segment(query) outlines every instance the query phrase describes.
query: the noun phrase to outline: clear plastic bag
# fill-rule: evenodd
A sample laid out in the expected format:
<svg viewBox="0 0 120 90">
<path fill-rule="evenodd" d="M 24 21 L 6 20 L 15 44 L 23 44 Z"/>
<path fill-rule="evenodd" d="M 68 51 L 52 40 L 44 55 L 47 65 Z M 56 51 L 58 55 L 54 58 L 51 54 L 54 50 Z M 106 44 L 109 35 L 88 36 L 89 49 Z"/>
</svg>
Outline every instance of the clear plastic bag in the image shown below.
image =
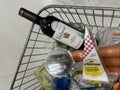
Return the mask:
<svg viewBox="0 0 120 90">
<path fill-rule="evenodd" d="M 113 28 L 105 28 L 98 31 L 96 35 L 96 38 L 98 42 L 98 46 L 102 47 L 107 46 L 113 45 L 119 43 L 120 43 L 120 29 L 115 27 L 111 27 Z"/>
<path fill-rule="evenodd" d="M 68 89 L 69 84 L 68 86 L 69 82 L 69 78 L 67 77 L 71 69 L 72 64 L 73 60 L 69 52 L 70 51 L 64 50 L 66 49 L 57 48 L 52 50 L 48 53 L 48 54 L 45 62 L 35 71 L 35 75 L 38 80 L 45 89 L 46 90 L 66 90 L 67 87 Z"/>
</svg>

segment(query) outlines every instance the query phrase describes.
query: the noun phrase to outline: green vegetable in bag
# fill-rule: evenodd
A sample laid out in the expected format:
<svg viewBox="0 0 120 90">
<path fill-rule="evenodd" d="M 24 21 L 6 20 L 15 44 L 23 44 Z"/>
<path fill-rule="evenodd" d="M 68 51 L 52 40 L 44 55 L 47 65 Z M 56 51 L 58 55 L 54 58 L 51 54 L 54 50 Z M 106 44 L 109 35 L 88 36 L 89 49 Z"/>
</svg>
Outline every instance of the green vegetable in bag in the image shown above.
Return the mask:
<svg viewBox="0 0 120 90">
<path fill-rule="evenodd" d="M 48 72 L 47 72 L 44 64 L 42 64 L 35 72 L 35 76 L 40 83 L 45 89 L 46 90 L 53 90 L 53 86 L 52 81 L 53 77 L 48 74 Z"/>
</svg>

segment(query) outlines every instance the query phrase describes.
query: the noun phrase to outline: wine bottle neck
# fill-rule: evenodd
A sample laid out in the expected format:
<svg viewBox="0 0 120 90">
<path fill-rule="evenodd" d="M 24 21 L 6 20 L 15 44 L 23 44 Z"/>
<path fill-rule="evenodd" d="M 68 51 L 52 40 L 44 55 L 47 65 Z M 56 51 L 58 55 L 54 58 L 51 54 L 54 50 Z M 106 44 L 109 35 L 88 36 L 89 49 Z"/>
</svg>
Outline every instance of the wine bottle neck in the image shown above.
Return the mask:
<svg viewBox="0 0 120 90">
<path fill-rule="evenodd" d="M 44 19 L 43 18 L 27 10 L 23 8 L 22 7 L 19 11 L 19 15 L 37 24 L 40 24 L 40 20 Z"/>
</svg>

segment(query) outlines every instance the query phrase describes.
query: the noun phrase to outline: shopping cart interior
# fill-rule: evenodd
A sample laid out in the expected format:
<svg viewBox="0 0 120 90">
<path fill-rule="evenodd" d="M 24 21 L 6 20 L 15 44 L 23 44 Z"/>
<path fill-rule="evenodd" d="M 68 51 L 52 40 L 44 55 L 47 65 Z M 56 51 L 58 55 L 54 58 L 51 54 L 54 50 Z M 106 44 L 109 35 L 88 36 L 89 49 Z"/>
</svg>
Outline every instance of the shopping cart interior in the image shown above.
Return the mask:
<svg viewBox="0 0 120 90">
<path fill-rule="evenodd" d="M 53 40 L 53 39 L 48 37 L 42 33 L 41 28 L 33 23 L 31 26 L 30 31 L 26 40 L 25 46 L 24 46 L 22 55 L 21 56 L 18 67 L 16 71 L 16 73 L 10 89 L 11 90 L 44 90 L 42 86 L 39 82 L 35 77 L 34 73 L 37 68 L 46 60 L 46 57 L 48 53 L 52 48 L 51 48 Z M 77 23 L 81 23 L 86 24 L 92 27 L 92 31 L 94 34 L 95 35 L 97 31 L 107 27 L 120 27 L 120 8 L 108 7 L 104 7 L 86 6 L 81 6 L 63 5 L 48 5 L 50 6 L 45 6 L 45 7 L 39 10 L 37 14 L 43 17 L 50 16 L 52 15 L 60 19 L 65 22 L 69 23 L 73 23 L 73 24 Z"/>
</svg>

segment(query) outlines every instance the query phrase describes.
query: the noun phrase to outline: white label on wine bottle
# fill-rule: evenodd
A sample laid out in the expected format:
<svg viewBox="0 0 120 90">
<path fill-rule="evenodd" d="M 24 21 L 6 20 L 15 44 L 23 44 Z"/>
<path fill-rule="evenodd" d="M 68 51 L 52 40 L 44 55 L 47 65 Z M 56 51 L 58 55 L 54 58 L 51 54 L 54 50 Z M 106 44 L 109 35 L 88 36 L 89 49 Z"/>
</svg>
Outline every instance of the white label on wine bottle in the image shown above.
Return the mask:
<svg viewBox="0 0 120 90">
<path fill-rule="evenodd" d="M 53 36 L 54 39 L 67 45 L 76 49 L 80 48 L 80 46 L 81 46 L 83 42 L 83 38 L 82 38 L 84 34 L 67 25 L 61 22 L 55 21 L 54 21 L 51 26 L 52 28 L 55 32 Z"/>
</svg>

